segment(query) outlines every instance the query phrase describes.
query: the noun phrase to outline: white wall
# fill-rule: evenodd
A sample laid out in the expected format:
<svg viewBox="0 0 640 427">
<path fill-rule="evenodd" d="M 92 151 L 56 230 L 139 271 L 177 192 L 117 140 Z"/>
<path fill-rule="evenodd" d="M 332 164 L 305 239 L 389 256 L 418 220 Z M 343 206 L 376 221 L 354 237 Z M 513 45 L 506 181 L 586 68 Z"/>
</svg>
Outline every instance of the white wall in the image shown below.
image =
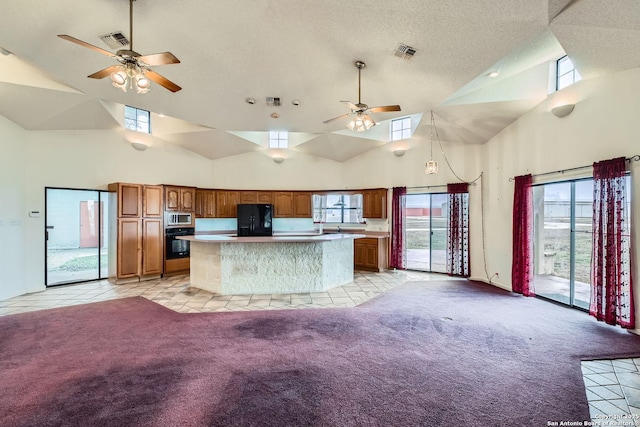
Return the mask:
<svg viewBox="0 0 640 427">
<path fill-rule="evenodd" d="M 291 151 L 283 163 L 278 164 L 272 161 L 265 152 L 253 151 L 247 153 L 215 160 L 213 162 L 213 183 L 212 188 L 247 190 L 301 190 L 344 189 L 344 184 L 342 171 L 343 167 L 341 163 L 329 160 Z"/>
<path fill-rule="evenodd" d="M 0 115 L 0 301 L 26 292 L 27 288 L 24 278 L 25 260 L 25 222 L 24 183 L 25 177 L 24 166 L 25 162 L 24 145 L 24 131 L 12 122 Z"/>
<path fill-rule="evenodd" d="M 499 278 L 492 280 L 497 285 L 511 290 L 513 184 L 508 178 L 529 173 L 537 174 L 587 165 L 597 161 L 640 154 L 640 84 L 640 68 L 609 76 L 580 82 L 555 94 L 515 122 L 487 143 L 483 155 L 483 167 L 485 174 L 485 206 L 487 265 L 489 274 L 499 272 Z M 632 162 L 630 166 L 632 179 L 632 245 L 636 247 L 640 241 L 640 162 Z M 482 269 L 482 248 L 478 240 L 471 243 L 472 251 L 472 278 L 486 280 Z M 566 100 L 577 103 L 573 113 L 565 118 L 557 118 L 550 113 L 550 109 Z M 556 174 L 534 179 L 535 182 L 566 180 L 567 175 Z M 635 283 L 636 301 L 638 294 L 638 266 L 637 257 L 632 257 L 634 264 L 632 272 Z M 475 218 L 480 212 L 479 199 L 471 196 L 472 214 Z M 587 168 L 576 174 L 591 177 L 591 169 Z"/>
</svg>

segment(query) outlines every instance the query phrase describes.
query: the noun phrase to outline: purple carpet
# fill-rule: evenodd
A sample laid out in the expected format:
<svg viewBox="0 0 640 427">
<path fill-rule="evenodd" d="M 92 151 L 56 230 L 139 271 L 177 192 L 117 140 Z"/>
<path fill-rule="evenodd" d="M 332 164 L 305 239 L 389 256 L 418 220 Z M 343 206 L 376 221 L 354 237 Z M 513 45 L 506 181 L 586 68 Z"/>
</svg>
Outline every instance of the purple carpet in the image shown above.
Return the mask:
<svg viewBox="0 0 640 427">
<path fill-rule="evenodd" d="M 546 426 L 548 421 L 588 421 L 589 414 L 579 360 L 640 356 L 640 337 L 595 321 L 584 313 L 539 300 L 521 297 L 484 284 L 462 281 L 410 282 L 358 307 L 349 309 L 318 309 L 198 314 L 178 314 L 141 297 L 0 317 L 0 426 L 469 426 Z"/>
</svg>

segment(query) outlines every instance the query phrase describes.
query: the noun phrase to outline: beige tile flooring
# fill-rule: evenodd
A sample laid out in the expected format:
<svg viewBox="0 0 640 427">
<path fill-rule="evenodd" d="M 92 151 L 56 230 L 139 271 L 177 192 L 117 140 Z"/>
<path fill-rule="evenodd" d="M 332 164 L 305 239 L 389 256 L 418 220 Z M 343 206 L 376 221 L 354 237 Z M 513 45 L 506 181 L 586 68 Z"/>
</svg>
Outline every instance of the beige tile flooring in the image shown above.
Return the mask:
<svg viewBox="0 0 640 427">
<path fill-rule="evenodd" d="M 185 313 L 259 310 L 352 307 L 358 305 L 407 281 L 448 280 L 449 276 L 413 271 L 391 271 L 376 273 L 356 271 L 353 282 L 324 292 L 312 293 L 220 296 L 189 287 L 189 275 L 181 275 L 124 285 L 113 285 L 106 280 L 53 287 L 41 292 L 23 295 L 0 302 L 0 316 L 135 296 L 142 296 L 173 310 Z M 583 361 L 581 365 L 592 421 L 599 426 L 640 426 L 640 358 L 611 360 Z"/>
<path fill-rule="evenodd" d="M 184 313 L 260 310 L 286 309 L 354 307 L 409 280 L 445 280 L 450 278 L 445 275 L 408 271 L 388 271 L 380 273 L 374 273 L 355 271 L 353 282 L 324 292 L 285 294 L 263 294 L 223 296 L 212 294 L 206 291 L 189 287 L 189 275 L 172 276 L 160 279 L 121 285 L 114 285 L 105 280 L 72 285 L 57 286 L 49 288 L 45 291 L 16 297 L 0 302 L 0 315 L 14 314 L 37 310 L 136 296 L 142 296 L 173 310 Z"/>
</svg>

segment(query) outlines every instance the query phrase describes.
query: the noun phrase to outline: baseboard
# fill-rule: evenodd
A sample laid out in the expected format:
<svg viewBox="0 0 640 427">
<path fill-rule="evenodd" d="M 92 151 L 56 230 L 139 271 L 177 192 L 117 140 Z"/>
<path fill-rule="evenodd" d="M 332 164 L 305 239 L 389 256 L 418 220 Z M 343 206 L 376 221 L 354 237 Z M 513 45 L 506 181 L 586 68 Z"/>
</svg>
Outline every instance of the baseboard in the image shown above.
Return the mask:
<svg viewBox="0 0 640 427">
<path fill-rule="evenodd" d="M 482 282 L 510 292 L 512 292 L 512 288 L 511 287 L 495 281 L 495 280 L 490 281 L 485 277 L 470 277 L 469 280 L 477 281 Z"/>
</svg>

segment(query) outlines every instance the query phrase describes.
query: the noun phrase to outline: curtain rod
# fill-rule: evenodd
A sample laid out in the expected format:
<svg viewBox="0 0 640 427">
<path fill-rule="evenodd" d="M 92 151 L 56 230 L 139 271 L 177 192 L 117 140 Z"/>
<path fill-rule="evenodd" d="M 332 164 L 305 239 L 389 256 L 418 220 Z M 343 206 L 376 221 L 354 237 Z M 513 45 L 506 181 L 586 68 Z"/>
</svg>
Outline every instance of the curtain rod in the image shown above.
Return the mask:
<svg viewBox="0 0 640 427">
<path fill-rule="evenodd" d="M 547 175 L 559 173 L 563 174 L 564 173 L 570 171 L 578 170 L 592 167 L 594 165 L 590 165 L 580 166 L 561 170 L 548 172 L 537 174 L 533 174 L 532 177 L 544 176 Z M 628 162 L 635 161 L 640 161 L 640 155 L 635 155 L 625 159 L 627 163 Z M 512 182 L 516 179 L 514 177 L 510 177 L 508 182 Z"/>
<path fill-rule="evenodd" d="M 446 188 L 448 184 L 440 184 L 442 185 L 423 186 L 407 187 L 406 186 L 407 190 L 412 189 L 423 189 L 438 188 L 442 187 Z M 475 182 L 470 182 L 472 183 L 466 183 L 474 186 L 477 185 Z"/>
</svg>

